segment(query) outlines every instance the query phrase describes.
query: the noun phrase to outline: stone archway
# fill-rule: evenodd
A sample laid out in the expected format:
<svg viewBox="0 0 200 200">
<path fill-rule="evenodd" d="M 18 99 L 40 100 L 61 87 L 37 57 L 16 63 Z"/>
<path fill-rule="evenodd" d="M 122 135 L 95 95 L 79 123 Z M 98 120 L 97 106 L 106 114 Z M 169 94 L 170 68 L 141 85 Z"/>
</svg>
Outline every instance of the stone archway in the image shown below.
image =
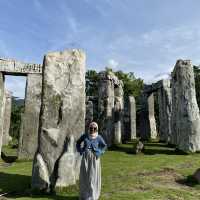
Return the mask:
<svg viewBox="0 0 200 200">
<path fill-rule="evenodd" d="M 10 59 L 0 59 L 0 101 L 1 99 L 0 108 L 0 151 L 2 146 L 3 138 L 4 117 L 5 104 L 3 100 L 3 96 L 5 88 L 4 85 L 4 75 L 8 75 L 27 76 L 26 89 L 25 94 L 25 111 L 23 116 L 21 125 L 20 134 L 18 153 L 18 158 L 28 159 L 32 159 L 37 148 L 38 130 L 39 116 L 41 101 L 42 73 L 42 66 L 39 64 L 35 64 L 25 63 Z"/>
<path fill-rule="evenodd" d="M 171 122 L 172 102 L 171 91 L 170 80 L 166 79 L 167 80 L 161 80 L 151 85 L 145 85 L 141 98 L 142 107 L 140 115 L 140 135 L 141 139 L 145 140 L 152 139 L 156 139 L 159 132 L 159 139 L 164 142 L 169 142 L 169 141 L 171 134 Z M 156 124 L 154 108 L 154 93 L 158 93 L 158 103 L 159 111 L 158 115 L 159 121 L 159 129 L 157 132 Z"/>
</svg>

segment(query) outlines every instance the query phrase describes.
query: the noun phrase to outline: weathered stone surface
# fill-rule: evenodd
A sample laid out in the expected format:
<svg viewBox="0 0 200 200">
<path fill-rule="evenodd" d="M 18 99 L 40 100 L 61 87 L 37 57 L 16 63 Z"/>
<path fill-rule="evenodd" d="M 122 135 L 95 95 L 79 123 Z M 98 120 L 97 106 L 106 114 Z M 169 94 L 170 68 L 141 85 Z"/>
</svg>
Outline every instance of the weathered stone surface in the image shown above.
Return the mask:
<svg viewBox="0 0 200 200">
<path fill-rule="evenodd" d="M 114 137 L 113 132 L 113 122 L 114 102 L 114 84 L 111 78 L 106 76 L 106 73 L 101 72 L 99 75 L 100 75 L 100 78 L 98 92 L 99 96 L 98 105 L 98 111 L 99 117 L 98 115 L 99 123 L 99 131 L 102 135 L 106 142 L 108 146 L 112 146 Z"/>
<path fill-rule="evenodd" d="M 41 110 L 39 132 L 39 142 L 37 152 L 33 163 L 32 184 L 32 188 L 44 188 L 47 192 L 50 188 L 52 189 L 57 185 L 67 186 L 68 185 L 74 184 L 74 178 L 77 179 L 79 171 L 78 165 L 80 157 L 76 154 L 74 141 L 84 132 L 85 126 L 85 54 L 79 50 L 69 50 L 67 51 L 50 53 L 45 56 L 43 64 L 44 71 L 43 76 L 42 101 Z M 45 164 L 45 168 L 38 164 L 38 155 L 40 154 Z M 73 168 L 70 162 L 73 161 Z M 69 169 L 65 168 L 69 167 Z"/>
<path fill-rule="evenodd" d="M 0 157 L 1 155 L 1 151 L 3 140 L 3 123 L 4 119 L 3 121 L 4 107 L 4 78 L 2 73 L 0 73 Z"/>
<path fill-rule="evenodd" d="M 25 110 L 22 119 L 20 133 L 18 156 L 21 159 L 31 159 L 33 158 L 37 148 L 38 142 L 38 136 L 39 118 L 41 103 L 42 80 L 42 76 L 39 74 L 28 74 L 27 79 L 26 85 L 25 104 Z"/>
<path fill-rule="evenodd" d="M 199 109 L 197 104 L 196 97 L 195 85 L 193 67 L 190 60 L 178 60 L 172 73 L 172 134 L 172 142 L 177 145 L 178 149 L 188 152 L 195 152 L 200 150 L 200 120 Z"/>
<path fill-rule="evenodd" d="M 155 139 L 157 136 L 156 124 L 155 120 L 154 109 L 154 97 L 153 92 L 149 97 L 149 94 L 147 93 L 143 93 L 141 96 L 141 105 L 142 105 L 140 113 L 140 136 L 142 140 L 144 140 Z"/>
<path fill-rule="evenodd" d="M 41 74 L 42 72 L 42 65 L 38 64 L 33 64 L 21 62 L 12 59 L 8 59 L 0 58 L 0 72 L 4 72 L 6 74 L 25 74 L 34 73 Z"/>
<path fill-rule="evenodd" d="M 171 135 L 171 121 L 172 103 L 171 88 L 170 84 L 170 80 L 166 79 L 167 80 L 163 80 L 159 81 L 159 82 L 161 86 L 158 90 L 158 96 L 159 114 L 159 133 L 160 141 L 169 142 Z"/>
<path fill-rule="evenodd" d="M 140 141 L 138 141 L 135 148 L 135 153 L 137 154 L 141 153 L 144 149 L 144 144 Z"/>
<path fill-rule="evenodd" d="M 124 105 L 123 120 L 124 130 L 124 134 L 122 134 L 122 142 L 125 142 L 131 139 L 131 119 L 132 121 L 131 117 L 132 109 L 130 103 L 131 103 L 130 100 L 132 98 L 127 97 L 129 98 L 125 98 L 124 101 Z"/>
<path fill-rule="evenodd" d="M 77 154 L 73 153 L 75 152 L 74 145 L 74 138 L 72 134 L 69 139 L 68 147 L 67 148 L 67 152 L 64 153 L 60 159 L 58 169 L 58 176 L 56 184 L 56 187 L 65 187 L 69 185 L 75 184 L 78 177 L 77 176 L 78 173 L 76 173 L 78 169 L 80 166 L 80 162 L 77 161 L 80 161 L 78 153 Z M 74 169 L 75 165 L 77 169 Z"/>
<path fill-rule="evenodd" d="M 98 115 L 100 131 L 99 129 L 99 131 L 102 135 L 106 142 L 108 146 L 110 146 L 114 143 L 115 135 L 114 122 L 115 96 L 115 92 L 114 88 L 120 87 L 121 83 L 117 77 L 111 72 L 105 72 L 105 71 L 99 73 L 100 81 L 99 79 L 98 100 L 98 111 L 99 117 Z M 118 99 L 118 104 L 117 102 L 116 108 L 121 106 L 121 100 Z M 118 131 L 120 127 L 116 127 Z M 118 91 L 119 93 L 123 91 Z"/>
<path fill-rule="evenodd" d="M 115 94 L 114 103 L 114 144 L 120 144 L 122 139 L 122 135 L 124 134 L 123 115 L 124 105 L 124 101 L 123 94 L 124 96 L 123 89 L 123 83 L 121 80 L 118 85 L 114 88 L 114 96 Z"/>
<path fill-rule="evenodd" d="M 198 169 L 197 169 L 193 175 L 193 177 L 200 185 L 200 168 Z"/>
<path fill-rule="evenodd" d="M 136 105 L 134 96 L 129 96 L 129 104 L 130 120 L 130 139 L 136 139 Z"/>
<path fill-rule="evenodd" d="M 12 139 L 10 135 L 9 134 L 10 126 L 11 114 L 12 98 L 12 94 L 8 91 L 5 90 L 5 94 L 4 92 L 5 98 L 4 96 L 5 100 L 4 113 L 3 118 L 4 122 L 3 123 L 3 145 L 8 145 L 9 141 Z"/>
<path fill-rule="evenodd" d="M 88 131 L 89 124 L 93 121 L 93 114 L 94 110 L 93 103 L 91 100 L 87 99 L 86 100 L 86 111 L 85 126 L 85 132 L 89 132 Z"/>
</svg>

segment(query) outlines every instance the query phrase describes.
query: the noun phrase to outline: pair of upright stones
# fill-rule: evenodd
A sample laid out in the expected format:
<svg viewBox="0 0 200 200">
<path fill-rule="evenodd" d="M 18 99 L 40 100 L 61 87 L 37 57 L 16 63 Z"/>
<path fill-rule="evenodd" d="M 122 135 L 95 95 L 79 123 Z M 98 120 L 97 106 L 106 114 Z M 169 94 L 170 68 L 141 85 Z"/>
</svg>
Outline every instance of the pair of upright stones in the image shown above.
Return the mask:
<svg viewBox="0 0 200 200">
<path fill-rule="evenodd" d="M 11 94 L 5 90 L 4 81 L 4 75 L 9 74 L 16 75 L 20 75 L 27 76 L 26 97 L 25 111 L 24 116 L 25 114 L 24 120 L 22 120 L 22 125 L 20 133 L 20 138 L 23 138 L 19 144 L 19 157 L 28 158 L 33 158 L 36 148 L 38 122 L 40 106 L 41 96 L 41 84 L 39 84 L 41 81 L 40 65 L 24 63 L 9 59 L 0 59 L 0 151 L 3 145 L 7 145 L 10 139 L 9 133 L 10 123 L 11 109 L 11 105 L 12 101 Z M 34 100 L 37 99 L 37 101 Z M 1 150 L 0 153 L 1 155 Z"/>
<path fill-rule="evenodd" d="M 158 135 L 158 131 L 159 133 L 159 137 L 160 141 L 167 142 L 169 142 L 169 140 L 171 133 L 171 108 L 172 104 L 171 91 L 170 79 L 165 79 L 167 80 L 161 80 L 156 83 L 154 83 L 151 85 L 145 86 L 142 95 L 142 99 L 141 103 L 142 103 L 140 118 L 140 126 L 141 138 L 145 140 L 152 139 L 156 139 Z M 154 96 L 154 92 L 156 95 L 158 103 L 158 107 L 159 113 L 158 112 L 159 124 L 159 130 L 157 130 L 157 127 L 155 117 L 154 101 L 155 97 Z"/>
<path fill-rule="evenodd" d="M 152 85 L 150 89 L 147 87 L 143 94 L 143 106 L 141 118 L 140 122 L 141 126 L 141 135 L 143 139 L 156 138 L 156 127 L 154 113 L 154 109 L 153 92 L 158 92 L 159 119 L 160 124 L 159 126 L 160 140 L 174 144 L 179 149 L 186 152 L 195 152 L 200 150 L 200 121 L 199 110 L 196 99 L 195 83 L 194 76 L 193 67 L 190 61 L 178 60 L 176 64 L 172 73 L 171 86 L 169 80 L 163 80 L 156 83 Z"/>
<path fill-rule="evenodd" d="M 100 131 L 109 147 L 114 144 L 120 144 L 126 136 L 126 131 L 130 137 L 125 139 L 132 139 L 136 138 L 136 118 L 135 101 L 134 97 L 129 97 L 128 111 L 129 124 L 130 124 L 129 130 L 124 127 L 124 113 L 125 108 L 124 105 L 124 101 L 123 82 L 116 77 L 113 72 L 108 72 L 104 71 L 99 73 L 98 106 L 98 115 Z"/>
</svg>

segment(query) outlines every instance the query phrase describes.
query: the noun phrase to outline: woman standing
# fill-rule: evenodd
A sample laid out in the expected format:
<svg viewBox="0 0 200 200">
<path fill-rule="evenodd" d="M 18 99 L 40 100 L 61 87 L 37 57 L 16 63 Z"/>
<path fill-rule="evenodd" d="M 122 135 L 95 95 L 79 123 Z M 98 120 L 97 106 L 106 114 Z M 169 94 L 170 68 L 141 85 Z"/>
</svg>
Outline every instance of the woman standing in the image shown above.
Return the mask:
<svg viewBox="0 0 200 200">
<path fill-rule="evenodd" d="M 89 126 L 89 133 L 83 134 L 78 140 L 76 145 L 77 149 L 77 150 L 82 156 L 81 166 L 80 171 L 80 200 L 98 200 L 100 195 L 101 187 L 101 168 L 100 159 L 99 157 L 104 153 L 107 146 L 105 142 L 102 137 L 98 134 L 98 126 L 96 122 L 92 122 Z M 82 145 L 83 142 L 83 147 Z"/>
</svg>

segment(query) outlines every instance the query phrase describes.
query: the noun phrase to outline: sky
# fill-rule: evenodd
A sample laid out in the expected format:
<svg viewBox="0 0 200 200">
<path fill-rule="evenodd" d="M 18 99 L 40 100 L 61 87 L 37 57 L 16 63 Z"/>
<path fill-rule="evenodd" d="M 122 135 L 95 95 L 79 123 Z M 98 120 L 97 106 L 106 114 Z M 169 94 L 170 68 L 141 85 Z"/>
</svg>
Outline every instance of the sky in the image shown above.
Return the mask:
<svg viewBox="0 0 200 200">
<path fill-rule="evenodd" d="M 200 14 L 199 10 L 200 4 L 199 0 L 104 0 L 0 0 L 0 57 L 13 58 L 21 61 L 35 63 L 42 63 L 43 57 L 47 52 L 78 48 L 84 50 L 87 56 L 86 69 L 94 69 L 98 71 L 102 70 L 107 66 L 111 67 L 115 70 L 121 70 L 125 72 L 133 72 L 137 78 L 141 78 L 147 83 L 151 83 L 163 78 L 167 78 L 175 65 L 177 59 L 190 59 L 194 65 L 200 65 Z M 14 77 L 10 76 L 6 78 L 6 87 L 13 92 L 14 96 L 24 97 L 25 77 Z"/>
</svg>

